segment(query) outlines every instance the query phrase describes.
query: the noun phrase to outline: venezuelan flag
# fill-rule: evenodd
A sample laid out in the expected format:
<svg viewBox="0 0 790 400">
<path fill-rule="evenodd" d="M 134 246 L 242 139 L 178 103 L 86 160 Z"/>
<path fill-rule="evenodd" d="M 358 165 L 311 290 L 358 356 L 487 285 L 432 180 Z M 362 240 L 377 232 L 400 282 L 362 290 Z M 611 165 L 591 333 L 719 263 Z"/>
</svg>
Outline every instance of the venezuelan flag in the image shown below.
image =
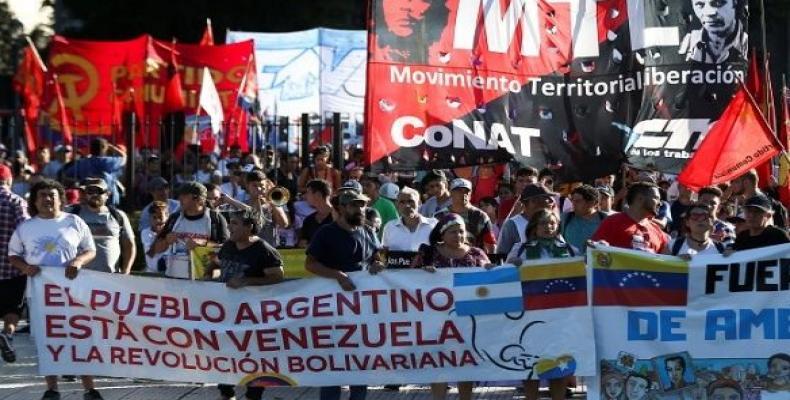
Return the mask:
<svg viewBox="0 0 790 400">
<path fill-rule="evenodd" d="M 531 266 L 523 266 L 520 270 L 524 307 L 527 310 L 539 310 L 583 306 L 587 306 L 587 290 L 585 265 L 582 258 L 571 260 L 556 261 L 551 263 Z"/>
<path fill-rule="evenodd" d="M 688 272 L 688 263 L 681 261 L 670 261 L 644 256 L 627 253 L 613 253 L 598 251 L 593 251 L 593 305 L 636 306 L 682 306 L 687 304 Z"/>
</svg>

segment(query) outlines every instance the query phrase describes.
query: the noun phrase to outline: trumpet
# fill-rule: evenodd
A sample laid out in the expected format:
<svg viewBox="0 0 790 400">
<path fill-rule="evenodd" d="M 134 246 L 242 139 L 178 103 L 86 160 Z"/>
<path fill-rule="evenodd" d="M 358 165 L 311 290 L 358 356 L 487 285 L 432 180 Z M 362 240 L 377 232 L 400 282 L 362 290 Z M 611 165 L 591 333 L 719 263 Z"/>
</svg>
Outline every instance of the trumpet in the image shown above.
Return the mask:
<svg viewBox="0 0 790 400">
<path fill-rule="evenodd" d="M 267 200 L 275 206 L 280 207 L 286 205 L 290 199 L 290 193 L 288 189 L 284 187 L 280 186 L 276 186 L 270 190 L 267 194 Z"/>
</svg>

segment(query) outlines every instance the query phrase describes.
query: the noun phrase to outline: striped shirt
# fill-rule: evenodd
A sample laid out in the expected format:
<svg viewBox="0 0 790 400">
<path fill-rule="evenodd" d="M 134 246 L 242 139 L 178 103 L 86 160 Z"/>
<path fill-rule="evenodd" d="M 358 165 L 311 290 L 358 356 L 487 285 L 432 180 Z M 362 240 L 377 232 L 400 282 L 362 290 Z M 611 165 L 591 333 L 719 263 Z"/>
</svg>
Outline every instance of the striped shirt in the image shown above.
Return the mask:
<svg viewBox="0 0 790 400">
<path fill-rule="evenodd" d="M 8 246 L 10 239 L 16 228 L 20 223 L 29 218 L 27 211 L 27 203 L 24 199 L 10 191 L 8 187 L 4 186 L 0 186 L 0 280 L 4 280 L 14 278 L 22 274 L 9 263 Z"/>
</svg>

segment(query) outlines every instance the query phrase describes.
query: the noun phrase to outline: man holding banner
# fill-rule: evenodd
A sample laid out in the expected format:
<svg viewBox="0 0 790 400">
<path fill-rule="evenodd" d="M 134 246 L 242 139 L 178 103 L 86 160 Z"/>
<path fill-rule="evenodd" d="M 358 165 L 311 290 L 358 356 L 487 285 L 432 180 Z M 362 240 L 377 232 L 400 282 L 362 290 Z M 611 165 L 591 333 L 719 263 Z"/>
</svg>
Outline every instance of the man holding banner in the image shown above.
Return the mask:
<svg viewBox="0 0 790 400">
<path fill-rule="evenodd" d="M 63 268 L 68 279 L 75 279 L 83 266 L 91 262 L 97 253 L 90 229 L 82 219 L 75 215 L 63 212 L 62 207 L 65 197 L 65 191 L 62 185 L 55 181 L 46 179 L 33 185 L 30 192 L 29 214 L 32 218 L 19 225 L 12 235 L 8 248 L 9 260 L 12 265 L 25 275 L 32 277 L 40 273 L 41 268 Z M 60 400 L 57 376 L 46 376 L 47 389 L 41 400 Z M 82 384 L 85 391 L 84 400 L 101 400 L 102 396 L 95 390 L 93 376 L 82 376 Z M 31 315 L 32 320 L 40 316 Z"/>
<path fill-rule="evenodd" d="M 383 270 L 384 266 L 378 258 L 381 246 L 377 236 L 372 230 L 364 225 L 363 209 L 370 199 L 355 190 L 344 190 L 336 196 L 333 203 L 338 214 L 338 219 L 330 224 L 324 226 L 317 231 L 306 251 L 305 269 L 313 274 L 326 278 L 335 279 L 344 291 L 354 291 L 356 286 L 347 273 L 367 269 L 373 274 Z M 320 388 L 320 400 L 339 400 L 341 392 L 340 386 L 329 386 Z M 351 385 L 350 390 L 350 400 L 364 400 L 367 393 L 367 385 Z"/>
<path fill-rule="evenodd" d="M 282 281 L 284 276 L 283 267 L 283 261 L 279 253 L 273 247 L 257 236 L 257 232 L 260 228 L 257 217 L 250 211 L 241 211 L 232 214 L 229 224 L 230 239 L 221 246 L 218 255 L 219 265 L 221 272 L 220 280 L 225 283 L 229 288 L 238 289 L 248 286 L 254 286 L 274 284 Z M 251 400 L 261 400 L 264 388 L 260 387 L 248 387 L 245 397 Z M 235 395 L 233 386 L 221 384 L 218 388 L 223 400 L 233 399 Z"/>
</svg>

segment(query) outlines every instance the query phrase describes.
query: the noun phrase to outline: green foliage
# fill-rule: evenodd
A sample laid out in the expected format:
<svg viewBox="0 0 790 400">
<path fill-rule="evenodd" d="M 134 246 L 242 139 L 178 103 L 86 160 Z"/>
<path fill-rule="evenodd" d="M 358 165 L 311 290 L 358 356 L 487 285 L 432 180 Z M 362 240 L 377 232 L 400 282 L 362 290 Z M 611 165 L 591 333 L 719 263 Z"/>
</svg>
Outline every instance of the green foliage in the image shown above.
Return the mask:
<svg viewBox="0 0 790 400">
<path fill-rule="evenodd" d="M 17 62 L 20 43 L 24 41 L 24 31 L 22 23 L 13 16 L 6 1 L 0 1 L 0 76 L 10 76 L 14 74 Z"/>
</svg>

